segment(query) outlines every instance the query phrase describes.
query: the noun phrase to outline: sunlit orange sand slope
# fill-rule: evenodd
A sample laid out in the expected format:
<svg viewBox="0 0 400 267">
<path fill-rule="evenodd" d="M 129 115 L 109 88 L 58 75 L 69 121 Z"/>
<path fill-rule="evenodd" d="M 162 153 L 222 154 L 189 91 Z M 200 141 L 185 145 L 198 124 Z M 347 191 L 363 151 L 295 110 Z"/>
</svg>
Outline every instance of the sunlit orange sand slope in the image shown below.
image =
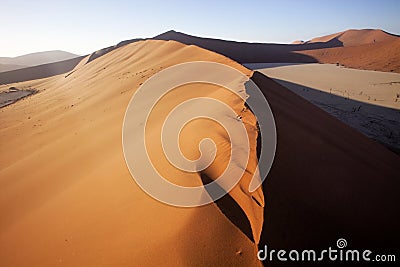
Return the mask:
<svg viewBox="0 0 400 267">
<path fill-rule="evenodd" d="M 0 266 L 32 265 L 53 266 L 58 264 L 73 266 L 123 265 L 204 266 L 216 265 L 233 266 L 256 266 L 260 264 L 256 257 L 256 245 L 223 215 L 215 204 L 197 208 L 179 208 L 160 203 L 144 193 L 132 179 L 124 161 L 121 138 L 124 113 L 130 99 L 141 83 L 160 70 L 182 62 L 199 60 L 220 62 L 231 66 L 251 77 L 251 72 L 228 58 L 194 46 L 188 46 L 172 41 L 145 41 L 131 44 L 115 50 L 87 64 L 79 64 L 73 72 L 40 80 L 24 82 L 0 87 L 0 91 L 12 86 L 23 88 L 31 87 L 37 89 L 38 93 L 0 110 Z M 259 238 L 262 222 L 262 207 L 254 208 L 252 217 L 246 199 L 251 195 L 232 194 L 248 217 L 252 227 L 255 241 Z M 255 161 L 255 135 L 249 139 L 253 153 L 250 160 Z M 211 90 L 205 85 L 201 88 L 190 87 L 186 89 L 212 91 L 223 89 L 214 86 Z M 213 124 L 199 131 L 214 132 Z M 194 184 L 200 184 L 199 175 L 192 175 Z M 247 119 L 255 126 L 255 121 L 250 112 Z M 258 189 L 258 201 L 263 202 L 262 192 Z M 239 109 L 245 104 L 239 101 L 234 108 Z"/>
</svg>

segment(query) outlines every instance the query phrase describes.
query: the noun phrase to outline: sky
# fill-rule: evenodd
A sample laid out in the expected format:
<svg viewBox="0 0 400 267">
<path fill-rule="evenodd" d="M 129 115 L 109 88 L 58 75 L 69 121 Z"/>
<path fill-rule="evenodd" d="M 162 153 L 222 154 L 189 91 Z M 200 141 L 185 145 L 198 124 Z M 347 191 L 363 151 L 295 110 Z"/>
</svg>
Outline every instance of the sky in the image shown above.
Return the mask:
<svg viewBox="0 0 400 267">
<path fill-rule="evenodd" d="M 312 38 L 342 31 L 348 29 L 377 28 L 400 35 L 400 0 L 338 0 L 334 1 L 316 0 L 234 1 L 207 1 L 148 0 L 134 1 L 77 1 L 73 0 L 65 1 L 43 0 L 30 1 L 11 0 L 0 0 L 0 56 L 11 57 L 34 52 L 53 50 L 63 50 L 77 54 L 84 55 L 127 39 L 143 37 L 152 37 L 171 29 L 193 35 L 239 41 L 258 42 L 289 43 L 295 40 L 308 40 Z"/>
</svg>

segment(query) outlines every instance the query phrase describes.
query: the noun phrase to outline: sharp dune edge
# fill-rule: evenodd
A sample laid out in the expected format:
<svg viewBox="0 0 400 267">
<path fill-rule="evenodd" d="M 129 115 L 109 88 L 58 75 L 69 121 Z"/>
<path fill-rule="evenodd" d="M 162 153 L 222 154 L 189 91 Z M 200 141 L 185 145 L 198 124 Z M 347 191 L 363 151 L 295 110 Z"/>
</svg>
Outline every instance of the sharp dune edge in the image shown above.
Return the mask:
<svg viewBox="0 0 400 267">
<path fill-rule="evenodd" d="M 68 266 L 85 265 L 136 265 L 205 266 L 214 265 L 237 266 L 257 266 L 261 265 L 256 256 L 257 246 L 221 213 L 215 204 L 194 208 L 177 208 L 163 204 L 146 195 L 130 177 L 122 152 L 121 135 L 124 113 L 133 92 L 150 76 L 164 68 L 187 61 L 214 61 L 229 65 L 241 71 L 250 77 L 252 72 L 234 61 L 212 52 L 193 46 L 188 46 L 172 41 L 146 41 L 130 44 L 115 50 L 87 64 L 87 57 L 67 75 L 61 75 L 11 85 L 19 88 L 30 87 L 37 89 L 38 93 L 0 110 L 0 211 L 3 216 L 0 222 L 0 256 L 2 264 L 9 266 L 24 265 L 64 265 Z M 231 194 L 249 217 L 255 240 L 259 238 L 263 216 L 256 218 L 250 216 L 248 200 L 235 189 Z M 250 160 L 252 165 L 257 161 L 255 149 L 256 133 L 251 134 L 252 155 Z M 250 112 L 246 117 L 250 125 L 256 126 L 254 116 Z M 213 133 L 207 126 L 202 134 Z M 245 104 L 241 102 L 234 107 L 240 109 Z M 10 85 L 0 87 L 0 91 L 6 90 Z"/>
</svg>

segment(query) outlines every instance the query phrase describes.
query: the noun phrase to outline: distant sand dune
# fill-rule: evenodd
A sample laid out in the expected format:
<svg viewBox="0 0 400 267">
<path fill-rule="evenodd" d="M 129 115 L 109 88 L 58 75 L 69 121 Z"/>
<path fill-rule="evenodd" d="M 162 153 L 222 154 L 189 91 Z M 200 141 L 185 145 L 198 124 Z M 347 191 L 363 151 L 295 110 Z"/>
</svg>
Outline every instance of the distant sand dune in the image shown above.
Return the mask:
<svg viewBox="0 0 400 267">
<path fill-rule="evenodd" d="M 347 67 L 351 68 L 380 71 L 400 73 L 400 38 L 396 37 L 396 39 L 380 43 L 374 43 L 356 46 L 345 47 L 302 51 L 296 52 L 298 53 L 316 58 L 321 63 L 338 63 Z"/>
<path fill-rule="evenodd" d="M 314 43 L 327 42 L 331 41 L 335 39 L 339 40 L 342 44 L 342 45 L 346 47 L 351 46 L 356 46 L 368 44 L 385 42 L 390 41 L 398 40 L 399 37 L 388 33 L 381 30 L 367 29 L 362 30 L 349 30 L 321 37 L 318 37 L 304 43 Z"/>
</svg>

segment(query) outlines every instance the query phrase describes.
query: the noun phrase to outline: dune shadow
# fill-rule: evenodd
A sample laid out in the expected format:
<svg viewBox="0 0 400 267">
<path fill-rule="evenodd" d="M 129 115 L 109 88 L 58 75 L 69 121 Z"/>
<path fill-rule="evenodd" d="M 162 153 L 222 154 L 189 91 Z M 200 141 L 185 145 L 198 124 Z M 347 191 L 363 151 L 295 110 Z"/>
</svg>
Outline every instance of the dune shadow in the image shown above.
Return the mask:
<svg viewBox="0 0 400 267">
<path fill-rule="evenodd" d="M 300 49 L 295 49 L 292 51 L 297 51 L 302 50 L 300 51 L 309 50 L 322 49 L 329 48 L 342 47 L 344 46 L 342 41 L 339 40 L 338 37 L 336 37 L 326 42 L 320 42 L 308 43 L 300 44 Z M 301 47 L 302 46 L 304 47 Z"/>
<path fill-rule="evenodd" d="M 273 68 L 287 66 L 291 66 L 309 64 L 307 63 L 288 63 L 283 62 L 279 63 L 243 63 L 242 65 L 252 70 L 262 69 L 269 68 Z"/>
<path fill-rule="evenodd" d="M 310 185 L 309 180 L 302 184 L 300 180 L 296 180 L 295 172 L 289 175 L 281 174 L 277 177 L 269 178 L 263 184 L 263 190 L 266 197 L 266 203 L 263 235 L 260 243 L 260 247 L 265 244 L 277 245 L 276 249 L 281 248 L 290 244 L 290 249 L 303 248 L 309 244 L 315 244 L 316 248 L 332 245 L 326 240 L 333 242 L 341 236 L 348 236 L 355 222 L 342 223 L 336 215 L 339 211 L 330 212 L 329 208 L 337 209 L 340 207 L 330 207 L 332 199 L 325 200 L 323 191 L 326 190 L 326 185 L 322 185 L 320 194 L 314 191 L 318 189 L 318 183 L 323 183 L 316 175 L 311 166 L 308 175 L 306 169 L 304 165 L 299 177 L 309 175 L 310 180 L 316 179 L 319 181 L 314 185 Z M 321 108 L 320 112 L 327 112 L 362 132 L 368 129 L 376 134 L 373 139 L 385 144 L 390 149 L 397 152 L 394 142 L 390 143 L 384 138 L 379 138 L 378 134 L 392 140 L 399 140 L 398 135 L 400 120 L 395 121 L 382 115 L 389 113 L 399 119 L 400 111 L 366 103 L 327 93 L 320 90 L 281 80 L 276 79 L 277 82 Z M 246 215 L 230 195 L 226 195 L 215 202 L 222 213 L 253 242 L 251 227 Z M 356 242 L 362 244 L 365 240 L 359 230 L 353 233 L 360 239 Z M 281 143 L 282 135 L 278 135 L 278 155 L 282 155 L 282 148 Z M 260 158 L 261 134 L 257 139 L 257 157 Z M 213 181 L 203 173 L 201 179 L 204 185 Z M 336 168 L 334 163 L 324 162 L 327 171 L 331 168 Z M 301 138 L 292 137 L 295 142 L 306 145 Z M 314 99 L 328 98 L 329 102 L 323 103 Z M 297 154 L 285 149 L 285 153 L 293 157 Z M 276 166 L 272 166 L 273 176 L 276 176 Z M 340 192 L 343 185 L 340 181 L 337 186 Z M 325 202 L 326 206 L 326 212 L 320 211 Z M 301 191 L 293 195 L 289 193 L 297 189 Z M 290 163 L 281 168 L 289 168 L 294 163 Z M 309 197 L 302 196 L 301 189 L 305 195 L 309 190 Z M 305 236 L 314 230 L 315 236 Z M 313 200 L 318 208 L 314 209 Z M 293 131 L 285 134 L 294 135 Z M 339 173 L 346 170 L 339 168 Z M 323 125 L 316 125 L 316 127 L 323 127 Z M 212 196 L 214 192 L 207 192 Z M 278 127 L 278 133 L 282 130 Z M 288 158 L 283 161 L 287 163 Z M 369 121 L 376 121 L 375 124 Z M 383 129 L 382 125 L 387 125 Z M 307 154 L 302 156 L 307 158 Z M 296 158 L 291 159 L 296 162 Z M 295 165 L 295 169 L 300 166 Z M 347 211 L 343 211 L 348 216 Z M 293 147 L 289 149 L 297 149 Z M 320 151 L 323 153 L 328 151 Z"/>
<path fill-rule="evenodd" d="M 214 202 L 223 214 L 253 242 L 254 240 L 252 232 L 250 223 L 245 213 L 236 202 L 230 195 L 226 193 L 223 197 L 215 201 Z M 213 180 L 203 173 L 201 173 L 201 178 L 203 185 L 210 184 Z M 225 191 L 217 183 L 216 185 L 217 191 Z M 212 197 L 216 192 L 211 192 L 207 190 L 208 194 Z"/>
<path fill-rule="evenodd" d="M 327 113 L 277 82 L 256 71 L 251 79 L 256 83 L 266 98 L 274 115 L 277 133 L 277 145 L 274 162 L 271 169 L 263 183 L 263 190 L 265 198 L 264 221 L 259 248 L 263 249 L 266 244 L 269 249 L 289 251 L 293 249 L 313 249 L 320 252 L 330 247 L 337 248 L 336 241 L 340 238 L 346 239 L 349 249 L 368 249 L 376 253 L 396 254 L 397 248 L 400 247 L 398 230 L 399 198 L 400 182 L 398 175 L 400 168 L 400 160 L 398 156 Z M 263 263 L 269 266 L 287 265 L 276 260 Z M 324 266 L 332 262 L 326 260 L 317 264 Z M 334 264 L 341 264 L 337 260 Z M 310 262 L 304 263 L 307 267 Z"/>
<path fill-rule="evenodd" d="M 286 44 L 264 43 L 254 43 L 230 41 L 218 39 L 198 37 L 174 31 L 169 31 L 152 38 L 155 40 L 173 40 L 188 45 L 195 45 L 214 52 L 221 54 L 234 60 L 240 63 L 256 63 L 273 62 L 284 63 L 289 62 L 314 63 L 318 63 L 318 60 L 308 55 L 296 53 L 296 51 L 342 46 L 342 43 L 332 42 L 323 43 L 301 44 Z"/>
</svg>

